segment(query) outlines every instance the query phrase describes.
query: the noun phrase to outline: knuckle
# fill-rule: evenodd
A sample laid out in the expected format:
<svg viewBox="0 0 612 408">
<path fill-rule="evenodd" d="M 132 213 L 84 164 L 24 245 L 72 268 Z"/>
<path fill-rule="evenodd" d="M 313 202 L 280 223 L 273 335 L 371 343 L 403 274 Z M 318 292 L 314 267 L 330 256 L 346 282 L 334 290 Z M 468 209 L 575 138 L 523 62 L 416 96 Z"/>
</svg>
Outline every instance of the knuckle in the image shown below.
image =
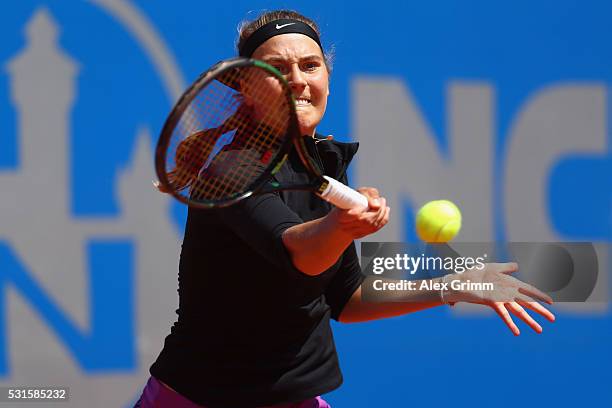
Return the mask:
<svg viewBox="0 0 612 408">
<path fill-rule="evenodd" d="M 373 197 L 378 197 L 379 195 L 379 193 L 377 189 L 373 187 L 368 186 L 364 186 L 364 187 L 357 188 L 359 192 L 366 194 Z"/>
</svg>

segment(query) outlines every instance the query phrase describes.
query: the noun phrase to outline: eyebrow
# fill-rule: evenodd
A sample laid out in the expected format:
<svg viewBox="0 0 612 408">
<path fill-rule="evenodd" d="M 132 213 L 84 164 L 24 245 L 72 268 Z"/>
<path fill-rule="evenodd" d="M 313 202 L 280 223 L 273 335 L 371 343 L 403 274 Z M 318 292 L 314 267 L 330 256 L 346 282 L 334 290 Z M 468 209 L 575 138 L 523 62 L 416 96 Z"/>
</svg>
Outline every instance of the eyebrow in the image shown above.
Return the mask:
<svg viewBox="0 0 612 408">
<path fill-rule="evenodd" d="M 277 56 L 273 56 L 269 57 L 264 57 L 263 60 L 267 62 L 285 62 L 286 60 L 285 58 Z M 323 61 L 322 57 L 316 54 L 309 54 L 299 58 L 300 61 L 307 60 L 312 60 L 317 59 Z"/>
</svg>

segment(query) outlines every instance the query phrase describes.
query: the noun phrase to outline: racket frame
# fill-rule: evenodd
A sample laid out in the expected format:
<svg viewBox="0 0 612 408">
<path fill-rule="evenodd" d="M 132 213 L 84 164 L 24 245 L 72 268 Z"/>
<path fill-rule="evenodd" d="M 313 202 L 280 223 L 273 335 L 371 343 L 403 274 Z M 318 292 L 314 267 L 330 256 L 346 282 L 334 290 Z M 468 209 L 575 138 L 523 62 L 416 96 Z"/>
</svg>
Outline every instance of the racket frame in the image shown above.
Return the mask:
<svg viewBox="0 0 612 408">
<path fill-rule="evenodd" d="M 161 187 L 180 201 L 190 206 L 208 209 L 229 206 L 254 194 L 276 191 L 284 189 L 312 191 L 316 193 L 322 193 L 329 183 L 323 178 L 306 149 L 303 138 L 300 134 L 295 105 L 295 100 L 289 84 L 279 71 L 264 62 L 254 59 L 237 57 L 219 62 L 199 76 L 182 95 L 173 108 L 165 122 L 158 140 L 155 153 L 155 168 Z M 235 84 L 229 84 L 222 80 L 223 74 L 245 67 L 255 67 L 265 70 L 276 77 L 283 85 L 283 91 L 289 108 L 288 133 L 279 150 L 260 176 L 252 183 L 250 190 L 222 200 L 209 201 L 203 200 L 192 200 L 174 189 L 169 181 L 166 171 L 166 160 L 170 141 L 183 114 L 200 91 L 212 81 L 217 80 L 238 91 Z M 286 160 L 292 148 L 296 149 L 301 160 L 309 172 L 315 176 L 317 180 L 309 184 L 281 185 L 274 181 L 270 181 L 273 175 L 278 172 Z"/>
</svg>

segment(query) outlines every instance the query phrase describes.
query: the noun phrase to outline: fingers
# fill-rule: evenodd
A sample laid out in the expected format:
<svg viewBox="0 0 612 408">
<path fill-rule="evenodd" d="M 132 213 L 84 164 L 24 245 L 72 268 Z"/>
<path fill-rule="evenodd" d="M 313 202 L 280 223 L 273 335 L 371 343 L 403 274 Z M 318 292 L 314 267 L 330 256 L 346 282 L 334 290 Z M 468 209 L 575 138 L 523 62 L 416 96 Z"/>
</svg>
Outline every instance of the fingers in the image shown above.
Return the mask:
<svg viewBox="0 0 612 408">
<path fill-rule="evenodd" d="M 389 207 L 387 206 L 385 215 L 381 224 L 381 228 L 383 227 L 388 223 L 390 216 L 391 207 Z"/>
<path fill-rule="evenodd" d="M 547 294 L 543 292 L 535 287 L 520 280 L 511 276 L 506 277 L 515 284 L 519 292 L 523 294 L 527 295 L 535 299 L 549 304 L 553 304 L 552 298 Z M 505 275 L 510 275 L 518 270 L 518 264 L 515 262 L 510 262 L 508 263 L 501 263 L 489 264 L 493 272 L 497 272 L 501 273 Z"/>
<path fill-rule="evenodd" d="M 530 302 L 526 297 L 517 298 L 517 301 L 504 303 L 505 302 L 496 302 L 490 305 L 496 312 L 513 333 L 514 335 L 518 336 L 520 331 L 512 319 L 508 309 L 527 324 L 535 331 L 541 334 L 543 330 L 540 324 L 535 321 L 523 307 L 524 306 L 542 315 L 552 322 L 556 319 L 553 314 L 537 302 Z"/>
<path fill-rule="evenodd" d="M 378 197 L 376 198 L 368 198 L 369 205 L 368 208 L 359 207 L 348 210 L 347 209 L 347 213 L 352 216 L 357 217 L 361 219 L 366 219 L 370 218 L 374 220 L 380 218 L 384 215 L 384 211 L 386 207 L 386 199 L 383 197 Z"/>
<path fill-rule="evenodd" d="M 526 307 L 531 310 L 541 315 L 551 322 L 554 322 L 556 318 L 555 318 L 554 314 L 547 309 L 538 302 L 534 302 L 530 299 L 526 297 L 521 296 L 516 298 L 516 302 L 520 304 L 521 306 Z"/>
<path fill-rule="evenodd" d="M 487 273 L 493 273 L 484 275 L 486 278 L 495 280 L 499 286 L 499 290 L 495 298 L 497 301 L 492 303 L 486 302 L 489 306 L 493 308 L 500 317 L 513 333 L 518 336 L 520 331 L 512 319 L 510 312 L 522 320 L 535 331 L 542 334 L 542 326 L 524 309 L 526 308 L 543 316 L 551 322 L 555 322 L 555 315 L 537 301 L 553 304 L 550 296 L 536 288 L 509 275 L 518 270 L 518 265 L 514 262 L 509 263 L 499 263 L 487 264 Z"/>
<path fill-rule="evenodd" d="M 504 303 L 500 302 L 494 302 L 491 306 L 504 322 L 512 332 L 516 336 L 520 335 L 520 331 L 512 319 L 509 313 L 505 307 Z"/>
<path fill-rule="evenodd" d="M 357 216 L 362 213 L 366 212 L 370 209 L 369 208 L 357 207 L 355 208 L 353 208 L 347 211 L 347 215 L 348 214 L 352 216 Z"/>
<path fill-rule="evenodd" d="M 388 223 L 390 214 L 390 208 L 386 206 L 386 201 L 384 198 L 380 198 L 381 204 L 380 208 L 374 211 L 371 208 L 367 210 L 351 210 L 347 211 L 339 210 L 335 210 L 339 215 L 338 222 L 342 229 L 353 237 L 353 239 L 358 239 L 376 232 L 382 228 Z"/>
<path fill-rule="evenodd" d="M 380 198 L 379 197 L 380 207 L 376 215 L 376 217 L 374 221 L 374 225 L 377 225 L 381 223 L 385 215 L 387 207 L 386 206 L 386 200 L 384 197 Z"/>
<path fill-rule="evenodd" d="M 380 197 L 379 191 L 373 187 L 360 187 L 357 191 L 364 195 L 368 198 L 368 205 L 371 210 L 375 210 L 381 207 L 381 204 L 379 199 Z"/>
<path fill-rule="evenodd" d="M 356 190 L 365 196 L 375 198 L 380 197 L 379 192 L 376 188 L 372 187 L 361 187 Z"/>
<path fill-rule="evenodd" d="M 383 207 L 383 210 L 379 219 L 378 218 L 374 225 L 378 229 L 376 230 L 380 229 L 386 225 L 389 219 L 390 211 L 390 207 Z"/>
<path fill-rule="evenodd" d="M 523 307 L 516 302 L 510 302 L 506 304 L 510 311 L 517 316 L 532 328 L 532 329 L 538 333 L 541 333 L 543 329 L 525 310 Z"/>
<path fill-rule="evenodd" d="M 338 217 L 337 219 L 339 224 L 343 230 L 353 236 L 354 239 L 358 239 L 376 232 L 387 224 L 390 216 L 390 209 L 386 204 L 386 199 L 380 195 L 377 189 L 372 187 L 362 187 L 357 190 L 368 198 L 369 208 L 355 208 L 348 210 L 337 210 Z"/>
<path fill-rule="evenodd" d="M 371 224 L 374 227 L 376 231 L 383 227 L 383 226 L 387 224 L 389 218 L 390 208 L 386 206 L 386 200 L 383 196 L 379 198 L 380 207 L 374 215 L 373 221 L 372 219 Z"/>
<path fill-rule="evenodd" d="M 368 197 L 368 203 L 369 209 L 374 210 L 380 209 L 382 205 L 381 204 L 381 200 L 378 198 L 372 198 Z"/>
<path fill-rule="evenodd" d="M 354 208 L 347 211 L 348 214 L 354 217 L 359 220 L 368 221 L 373 224 L 379 223 L 384 217 L 387 208 L 386 203 L 386 199 L 383 197 L 377 197 L 379 198 L 369 200 L 376 203 L 376 206 L 371 204 L 368 208 Z"/>
<path fill-rule="evenodd" d="M 390 214 L 390 207 L 383 205 L 379 210 L 373 213 L 371 212 L 361 214 L 352 220 L 348 220 L 343 222 L 347 230 L 353 233 L 357 233 L 361 236 L 372 234 L 385 226 L 388 222 Z"/>
</svg>

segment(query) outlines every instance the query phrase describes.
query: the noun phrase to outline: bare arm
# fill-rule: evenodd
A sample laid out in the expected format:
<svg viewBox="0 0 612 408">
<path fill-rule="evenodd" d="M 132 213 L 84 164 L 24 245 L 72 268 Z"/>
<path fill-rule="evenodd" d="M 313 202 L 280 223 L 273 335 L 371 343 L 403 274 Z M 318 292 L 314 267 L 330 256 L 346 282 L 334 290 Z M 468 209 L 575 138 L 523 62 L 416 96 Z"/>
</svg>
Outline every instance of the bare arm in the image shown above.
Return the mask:
<svg viewBox="0 0 612 408">
<path fill-rule="evenodd" d="M 324 217 L 288 228 L 283 234 L 283 242 L 290 254 L 294 265 L 297 269 L 308 275 L 316 275 L 321 273 L 330 267 L 337 261 L 339 257 L 352 241 L 352 237 L 337 227 L 337 212 L 333 211 Z"/>
<path fill-rule="evenodd" d="M 415 290 L 392 290 L 384 293 L 384 297 L 370 302 L 363 301 L 362 292 L 364 285 L 371 285 L 373 277 L 368 277 L 353 294 L 340 315 L 340 322 L 358 322 L 386 318 L 410 313 L 451 302 L 465 302 L 485 305 L 493 309 L 515 335 L 519 335 L 520 331 L 512 319 L 511 314 L 521 319 L 535 331 L 541 334 L 542 328 L 527 312 L 525 308 L 542 315 L 551 322 L 555 321 L 555 316 L 538 302 L 552 304 L 552 299 L 546 294 L 534 287 L 510 276 L 518 267 L 516 263 L 490 263 L 481 270 L 472 269 L 460 274 L 454 274 L 441 278 L 426 280 L 441 285 L 441 289 L 435 290 L 426 289 L 419 290 L 421 281 L 415 281 Z M 454 289 L 449 283 L 453 281 L 460 282 L 489 282 L 493 284 L 494 290 L 486 291 L 480 289 Z M 398 282 L 393 280 L 385 279 L 386 282 Z"/>
<path fill-rule="evenodd" d="M 392 317 L 408 314 L 444 304 L 440 296 L 440 291 L 422 290 L 417 289 L 404 292 L 400 295 L 399 292 L 390 292 L 388 301 L 370 302 L 364 302 L 362 299 L 362 286 L 371 284 L 372 277 L 368 277 L 362 284 L 353 294 L 341 313 L 339 321 L 346 323 L 351 323 L 382 319 Z M 430 280 L 434 282 L 440 282 L 442 278 L 439 278 Z M 392 280 L 384 279 L 385 282 L 392 282 Z M 415 281 L 417 288 L 420 281 Z"/>
<path fill-rule="evenodd" d="M 335 263 L 353 240 L 376 232 L 388 222 L 390 208 L 386 206 L 386 199 L 378 197 L 378 192 L 371 188 L 362 188 L 358 190 L 369 197 L 369 209 L 360 208 L 348 210 L 334 209 L 326 216 L 318 219 L 293 226 L 284 231 L 282 237 L 283 243 L 290 254 L 294 266 L 299 270 L 308 275 L 317 275 L 325 271 Z"/>
</svg>

